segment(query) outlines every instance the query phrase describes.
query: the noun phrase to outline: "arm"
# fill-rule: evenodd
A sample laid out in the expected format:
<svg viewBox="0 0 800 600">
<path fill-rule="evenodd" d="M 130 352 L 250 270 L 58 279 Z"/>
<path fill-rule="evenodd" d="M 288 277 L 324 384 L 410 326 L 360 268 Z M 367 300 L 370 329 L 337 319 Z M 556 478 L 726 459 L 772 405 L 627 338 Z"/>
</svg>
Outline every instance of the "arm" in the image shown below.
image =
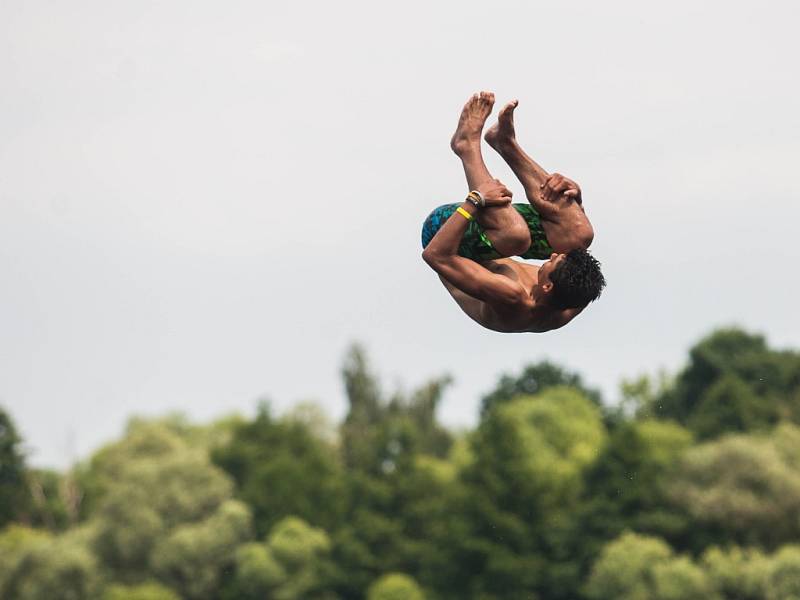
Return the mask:
<svg viewBox="0 0 800 600">
<path fill-rule="evenodd" d="M 519 283 L 503 276 L 493 273 L 476 262 L 458 255 L 458 250 L 462 237 L 468 226 L 468 219 L 455 211 L 439 230 L 423 252 L 422 257 L 437 273 L 454 286 L 473 297 L 491 304 L 516 305 L 530 300 L 530 296 Z M 506 204 L 510 202 L 507 189 L 498 182 L 489 182 L 478 188 L 488 205 Z M 460 207 L 472 216 L 480 210 L 471 203 L 465 201 Z"/>
</svg>

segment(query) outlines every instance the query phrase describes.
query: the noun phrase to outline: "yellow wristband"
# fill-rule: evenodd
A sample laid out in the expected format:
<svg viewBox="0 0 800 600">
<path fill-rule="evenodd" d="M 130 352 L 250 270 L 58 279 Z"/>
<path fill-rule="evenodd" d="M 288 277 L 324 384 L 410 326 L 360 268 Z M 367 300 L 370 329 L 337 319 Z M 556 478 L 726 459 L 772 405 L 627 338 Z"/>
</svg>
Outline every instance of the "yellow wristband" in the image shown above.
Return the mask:
<svg viewBox="0 0 800 600">
<path fill-rule="evenodd" d="M 472 221 L 474 218 L 470 213 L 463 208 L 459 206 L 456 210 L 460 214 L 465 217 L 468 221 Z"/>
</svg>

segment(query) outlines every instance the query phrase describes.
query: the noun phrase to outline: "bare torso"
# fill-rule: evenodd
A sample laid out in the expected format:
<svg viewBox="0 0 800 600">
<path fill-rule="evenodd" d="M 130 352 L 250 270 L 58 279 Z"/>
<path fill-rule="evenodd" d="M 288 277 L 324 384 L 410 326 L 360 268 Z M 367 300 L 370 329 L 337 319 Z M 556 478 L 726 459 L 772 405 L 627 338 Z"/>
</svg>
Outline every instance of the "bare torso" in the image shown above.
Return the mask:
<svg viewBox="0 0 800 600">
<path fill-rule="evenodd" d="M 476 322 L 489 329 L 500 332 L 544 332 L 562 327 L 580 313 L 582 309 L 566 309 L 560 310 L 537 304 L 521 306 L 492 305 L 467 294 L 440 277 L 446 288 L 465 313 Z M 538 281 L 539 267 L 506 258 L 479 263 L 490 271 L 518 282 L 527 290 L 532 290 Z"/>
</svg>

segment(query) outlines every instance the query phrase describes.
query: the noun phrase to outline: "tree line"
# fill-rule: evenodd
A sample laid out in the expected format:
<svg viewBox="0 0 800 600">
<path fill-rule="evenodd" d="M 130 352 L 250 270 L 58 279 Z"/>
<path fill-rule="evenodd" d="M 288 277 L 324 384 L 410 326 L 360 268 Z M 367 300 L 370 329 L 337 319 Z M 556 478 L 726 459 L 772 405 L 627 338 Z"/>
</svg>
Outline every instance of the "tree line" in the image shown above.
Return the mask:
<svg viewBox="0 0 800 600">
<path fill-rule="evenodd" d="M 639 376 L 622 382 L 620 402 L 608 403 L 577 374 L 549 361 L 501 376 L 494 389 L 482 398 L 479 421 L 472 430 L 455 432 L 440 424 L 435 411 L 451 379 L 440 376 L 407 393 L 384 391 L 360 346 L 349 349 L 341 369 L 349 409 L 342 423 L 332 424 L 318 407 L 307 403 L 278 416 L 263 402 L 254 417 L 230 416 L 208 424 L 193 424 L 180 415 L 130 421 L 123 436 L 63 472 L 29 467 L 11 416 L 0 408 L 0 598 L 63 600 L 257 600 L 524 600 L 784 600 L 800 597 L 800 351 L 771 349 L 763 336 L 734 328 L 714 331 L 690 348 L 685 366 L 676 373 Z"/>
</svg>

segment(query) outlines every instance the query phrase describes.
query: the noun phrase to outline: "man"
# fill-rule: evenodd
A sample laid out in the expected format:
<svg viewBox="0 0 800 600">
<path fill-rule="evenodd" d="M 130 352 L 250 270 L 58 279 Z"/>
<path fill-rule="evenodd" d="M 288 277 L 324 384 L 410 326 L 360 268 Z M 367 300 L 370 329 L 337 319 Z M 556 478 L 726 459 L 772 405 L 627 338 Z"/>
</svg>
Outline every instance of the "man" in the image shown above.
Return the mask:
<svg viewBox="0 0 800 600">
<path fill-rule="evenodd" d="M 494 104 L 494 95 L 488 92 L 472 95 L 464 107 L 450 146 L 462 161 L 470 193 L 462 204 L 444 205 L 434 210 L 422 226 L 423 258 L 439 275 L 442 282 L 465 313 L 484 327 L 501 332 L 544 332 L 564 326 L 600 295 L 605 283 L 599 264 L 586 250 L 593 240 L 593 229 L 583 209 L 581 191 L 576 183 L 558 174 L 550 175 L 523 152 L 515 138 L 513 116 L 518 101 L 509 102 L 500 112 L 497 123 L 487 131 L 485 139 L 505 160 L 524 187 L 529 204 L 511 204 L 511 192 L 488 172 L 481 153 L 481 132 Z M 512 260 L 511 256 L 547 259 L 540 267 Z"/>
</svg>

